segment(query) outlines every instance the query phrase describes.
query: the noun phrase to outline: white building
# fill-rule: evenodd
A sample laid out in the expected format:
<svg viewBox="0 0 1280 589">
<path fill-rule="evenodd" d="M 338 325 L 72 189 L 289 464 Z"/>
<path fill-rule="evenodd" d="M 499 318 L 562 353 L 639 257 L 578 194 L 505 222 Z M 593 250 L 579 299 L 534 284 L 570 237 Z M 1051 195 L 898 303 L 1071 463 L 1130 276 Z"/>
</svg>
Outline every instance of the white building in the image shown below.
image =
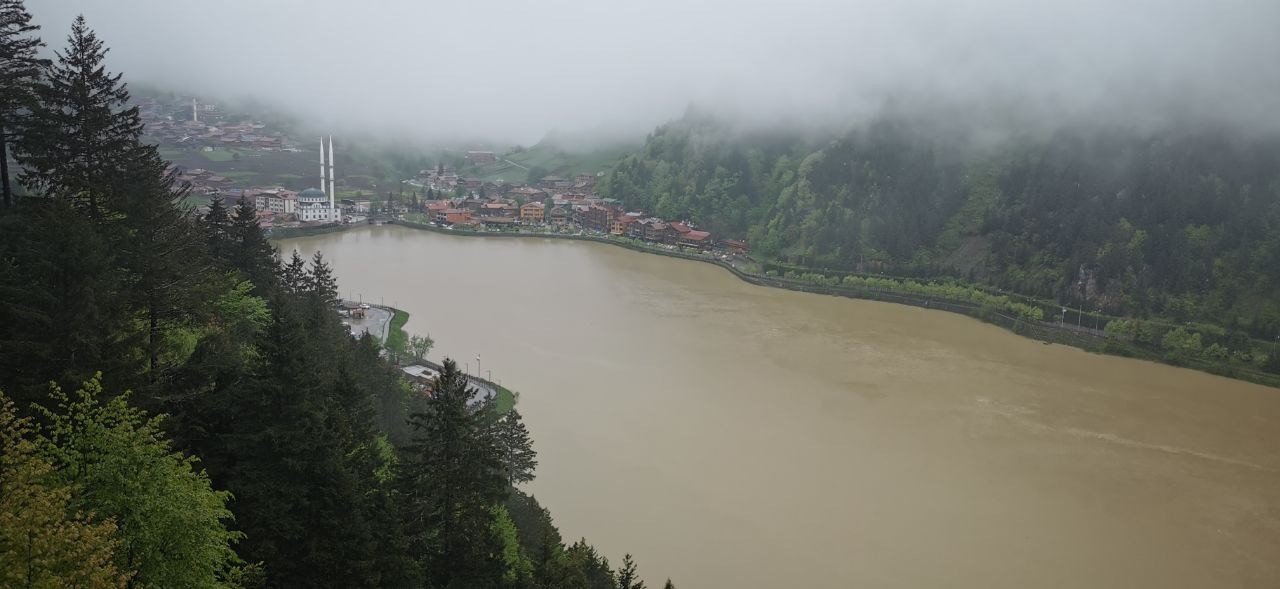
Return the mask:
<svg viewBox="0 0 1280 589">
<path fill-rule="evenodd" d="M 256 205 L 259 211 L 269 211 L 278 215 L 291 215 L 295 213 L 297 208 L 297 193 L 283 188 L 271 188 L 256 191 Z"/>
<path fill-rule="evenodd" d="M 330 199 L 322 190 L 315 188 L 309 188 L 297 194 L 297 206 L 296 213 L 302 222 L 339 222 L 341 218 L 341 210 L 337 207 L 330 207 Z"/>
</svg>

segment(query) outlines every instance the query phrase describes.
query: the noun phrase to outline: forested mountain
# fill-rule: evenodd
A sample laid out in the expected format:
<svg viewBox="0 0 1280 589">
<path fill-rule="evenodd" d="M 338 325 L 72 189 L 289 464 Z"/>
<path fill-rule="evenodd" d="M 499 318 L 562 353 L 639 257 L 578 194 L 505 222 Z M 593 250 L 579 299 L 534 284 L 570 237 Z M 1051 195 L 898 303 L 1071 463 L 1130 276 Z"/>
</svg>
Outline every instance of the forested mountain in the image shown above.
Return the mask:
<svg viewBox="0 0 1280 589">
<path fill-rule="evenodd" d="M 1006 130 L 994 140 L 992 130 L 890 112 L 844 133 L 820 138 L 782 132 L 748 131 L 697 112 L 654 130 L 643 149 L 621 161 L 600 183 L 599 192 L 665 218 L 686 218 L 723 236 L 746 238 L 760 257 L 815 269 L 967 281 L 1113 315 L 1211 323 L 1270 341 L 1280 329 L 1280 139 L 1191 122 L 1180 128 L 1141 129 L 1112 124 L 1065 125 L 1052 132 Z"/>
<path fill-rule="evenodd" d="M 430 396 L 413 393 L 370 336 L 353 339 L 336 315 L 337 283 L 323 257 L 280 259 L 260 230 L 252 203 L 214 204 L 198 217 L 175 205 L 184 193 L 154 147 L 140 141 L 142 126 L 120 77 L 102 67 L 106 48 L 80 18 L 52 64 L 37 60 L 35 30 L 19 0 L 0 0 L 0 126 L 21 167 L 19 178 L 34 195 L 14 200 L 6 182 L 0 230 L 0 587 L 560 587 L 630 589 L 639 586 L 629 557 L 617 571 L 585 541 L 565 545 L 545 509 L 514 486 L 533 478 L 535 452 L 518 412 L 468 403 L 473 393 L 453 363 L 447 360 Z"/>
</svg>

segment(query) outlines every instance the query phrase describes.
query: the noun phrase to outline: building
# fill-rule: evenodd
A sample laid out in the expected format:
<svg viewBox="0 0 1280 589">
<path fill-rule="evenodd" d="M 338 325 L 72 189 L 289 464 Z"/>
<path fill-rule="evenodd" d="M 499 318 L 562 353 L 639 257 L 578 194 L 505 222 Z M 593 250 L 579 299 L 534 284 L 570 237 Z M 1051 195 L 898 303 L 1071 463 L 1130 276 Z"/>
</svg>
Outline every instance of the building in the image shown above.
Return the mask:
<svg viewBox="0 0 1280 589">
<path fill-rule="evenodd" d="M 697 230 L 691 230 L 680 236 L 679 245 L 705 250 L 711 249 L 713 243 L 709 232 Z"/>
<path fill-rule="evenodd" d="M 481 216 L 486 217 L 515 217 L 518 213 L 517 207 L 513 204 L 501 202 L 491 202 L 482 204 L 478 211 Z"/>
<path fill-rule="evenodd" d="M 614 210 L 598 205 L 574 205 L 575 221 L 584 228 L 603 233 L 610 231 L 612 222 L 615 216 Z"/>
<path fill-rule="evenodd" d="M 614 218 L 610 225 L 610 233 L 617 236 L 628 235 L 628 230 L 630 226 L 639 220 L 639 216 L 628 213 L 624 215 L 620 215 Z"/>
<path fill-rule="evenodd" d="M 307 222 L 335 222 L 340 220 L 340 212 L 337 207 L 331 208 L 329 202 L 329 198 L 322 190 L 315 188 L 309 188 L 297 194 L 297 206 L 296 213 L 300 221 Z"/>
<path fill-rule="evenodd" d="M 560 206 L 554 206 L 550 212 L 550 220 L 553 225 L 564 225 L 568 223 L 569 219 L 569 214 L 567 210 Z"/>
<path fill-rule="evenodd" d="M 436 213 L 434 218 L 437 223 L 445 225 L 464 224 L 473 224 L 471 212 L 464 209 L 450 208 L 441 210 Z"/>
<path fill-rule="evenodd" d="M 547 195 L 545 191 L 537 188 L 526 186 L 518 186 L 507 191 L 506 196 L 514 199 L 528 201 L 541 201 L 545 199 Z"/>
<path fill-rule="evenodd" d="M 681 243 L 684 236 L 693 230 L 683 222 L 672 222 L 667 224 L 667 229 L 663 237 L 662 242 L 669 244 L 676 245 Z"/>
<path fill-rule="evenodd" d="M 541 202 L 530 202 L 520 207 L 520 213 L 519 217 L 521 222 L 535 224 L 542 223 L 544 219 L 545 207 Z"/>
<path fill-rule="evenodd" d="M 467 151 L 465 155 L 466 161 L 476 164 L 484 164 L 496 162 L 497 160 L 495 153 L 491 151 Z"/>
<path fill-rule="evenodd" d="M 277 215 L 290 215 L 295 214 L 297 206 L 297 193 L 283 188 L 269 188 L 263 189 L 246 191 L 246 196 L 253 196 L 258 210 L 263 211 L 269 211 Z"/>
<path fill-rule="evenodd" d="M 720 243 L 731 253 L 739 255 L 747 255 L 749 252 L 748 244 L 744 241 L 738 240 L 725 240 Z"/>
<path fill-rule="evenodd" d="M 665 240 L 668 229 L 668 225 L 660 219 L 656 218 L 645 218 L 634 222 L 628 229 L 628 235 L 646 241 L 661 242 Z"/>
<path fill-rule="evenodd" d="M 342 209 L 347 213 L 361 215 L 366 215 L 370 213 L 370 202 L 365 200 L 361 200 L 343 199 L 341 202 Z"/>
</svg>

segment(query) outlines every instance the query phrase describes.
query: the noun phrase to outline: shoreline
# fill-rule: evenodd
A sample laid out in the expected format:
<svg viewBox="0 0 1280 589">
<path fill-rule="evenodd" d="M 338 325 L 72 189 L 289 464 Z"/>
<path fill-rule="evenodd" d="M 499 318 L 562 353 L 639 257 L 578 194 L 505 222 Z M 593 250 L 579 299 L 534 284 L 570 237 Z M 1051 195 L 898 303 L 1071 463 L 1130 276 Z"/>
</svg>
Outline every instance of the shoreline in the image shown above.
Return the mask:
<svg viewBox="0 0 1280 589">
<path fill-rule="evenodd" d="M 387 223 L 443 234 L 472 237 L 562 239 L 602 243 L 638 252 L 712 264 L 728 271 L 740 280 L 755 285 L 846 298 L 893 303 L 950 312 L 968 316 L 1045 344 L 1062 344 L 1094 353 L 1144 360 L 1190 369 L 1280 389 L 1280 375 L 1234 365 L 1214 363 L 1196 359 L 1170 361 L 1159 350 L 1137 345 L 1133 342 L 1107 338 L 1098 330 L 1013 316 L 991 306 L 957 299 L 862 287 L 823 285 L 797 279 L 748 272 L 711 255 L 698 255 L 680 251 L 639 245 L 599 235 L 458 230 L 405 220 L 395 220 Z M 286 239 L 339 231 L 359 225 L 326 226 L 322 231 L 284 236 L 272 235 L 270 239 Z"/>
<path fill-rule="evenodd" d="M 504 415 L 514 408 L 519 398 L 518 393 L 478 375 L 468 375 L 468 380 L 486 387 L 494 391 L 495 397 L 494 409 L 498 415 Z M 409 334 L 404 328 L 410 316 L 409 312 L 395 307 L 382 305 L 371 305 L 371 306 L 389 311 L 392 315 L 385 325 L 385 336 L 382 344 L 388 348 L 391 337 L 396 337 L 402 342 L 408 340 Z M 442 370 L 442 366 L 438 363 L 424 358 L 420 363 L 438 371 Z"/>
</svg>

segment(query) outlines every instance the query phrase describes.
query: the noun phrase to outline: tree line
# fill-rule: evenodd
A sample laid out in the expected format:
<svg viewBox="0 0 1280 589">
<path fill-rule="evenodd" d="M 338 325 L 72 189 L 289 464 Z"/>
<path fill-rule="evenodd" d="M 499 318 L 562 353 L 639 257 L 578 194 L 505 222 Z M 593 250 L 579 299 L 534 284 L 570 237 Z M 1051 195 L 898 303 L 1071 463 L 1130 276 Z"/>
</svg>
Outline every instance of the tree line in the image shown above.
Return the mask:
<svg viewBox="0 0 1280 589">
<path fill-rule="evenodd" d="M 942 283 L 957 281 L 1032 297 L 1047 305 L 1159 323 L 1213 325 L 1227 333 L 1221 343 L 1278 372 L 1280 363 L 1270 346 L 1280 334 L 1280 152 L 1280 138 L 1192 121 L 1153 130 L 1102 123 L 1066 125 L 1052 132 L 1010 131 L 997 141 L 989 141 L 977 125 L 945 123 L 893 107 L 844 131 L 817 135 L 775 130 L 747 130 L 697 111 L 654 130 L 641 150 L 622 159 L 600 180 L 597 191 L 665 218 L 687 219 L 720 235 L 746 238 L 759 258 L 827 276 L 849 273 Z"/>
<path fill-rule="evenodd" d="M 353 338 L 336 315 L 337 281 L 322 255 L 279 257 L 259 226 L 253 203 L 213 201 L 200 213 L 178 206 L 186 190 L 153 146 L 141 141 L 143 126 L 121 77 L 103 67 L 107 49 L 81 17 L 76 19 L 64 46 L 48 61 L 39 56 L 42 44 L 21 0 L 0 0 L 0 145 L 17 160 L 17 180 L 27 192 L 18 200 L 6 164 L 0 227 L 0 544 L 0 585 L 31 587 L 472 587 L 630 589 L 644 586 L 629 555 L 616 567 L 584 540 L 566 544 L 545 509 L 518 487 L 532 479 L 537 462 L 530 435 L 515 409 L 503 414 L 477 396 L 453 361 L 446 360 L 430 395 L 414 393 L 371 335 Z"/>
</svg>

